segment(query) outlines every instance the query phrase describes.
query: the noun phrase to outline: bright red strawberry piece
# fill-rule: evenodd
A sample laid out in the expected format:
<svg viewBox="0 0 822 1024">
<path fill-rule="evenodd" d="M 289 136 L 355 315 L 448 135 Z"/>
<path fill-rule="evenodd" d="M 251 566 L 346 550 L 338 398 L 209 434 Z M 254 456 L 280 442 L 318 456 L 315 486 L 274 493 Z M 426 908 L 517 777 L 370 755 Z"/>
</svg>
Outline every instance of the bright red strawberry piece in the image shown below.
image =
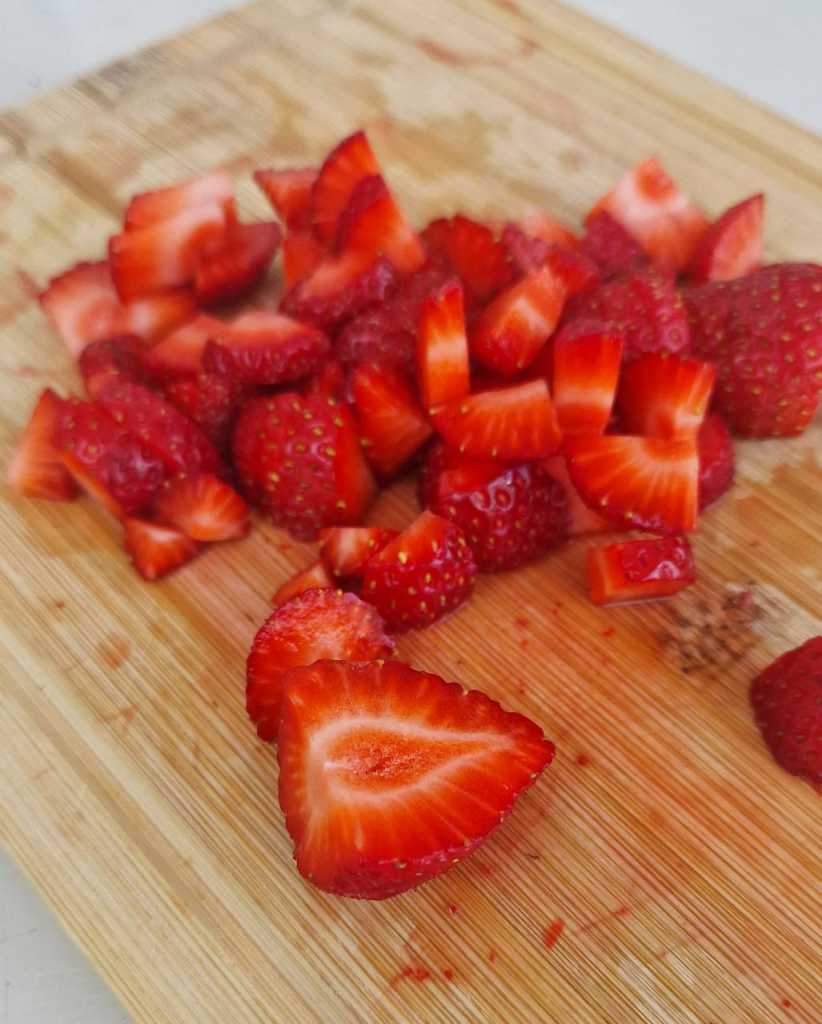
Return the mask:
<svg viewBox="0 0 822 1024">
<path fill-rule="evenodd" d="M 734 434 L 752 437 L 792 436 L 801 433 L 813 419 L 822 385 L 822 266 L 810 264 L 776 264 L 734 281 L 709 283 L 689 290 L 686 294 L 693 339 L 693 355 L 715 363 L 718 374 L 713 406 L 724 416 Z"/>
<path fill-rule="evenodd" d="M 330 344 L 325 334 L 314 326 L 274 312 L 259 310 L 243 314 L 224 327 L 217 339 L 208 342 L 202 355 L 202 367 L 208 372 L 229 376 L 240 384 L 262 386 L 278 386 L 302 379 L 317 371 L 330 351 Z"/>
<path fill-rule="evenodd" d="M 267 197 L 272 207 L 289 231 L 300 231 L 310 227 L 312 190 L 318 174 L 317 168 L 298 168 L 279 171 L 269 170 L 258 170 L 253 173 L 254 180 Z"/>
<path fill-rule="evenodd" d="M 276 525 L 284 527 L 299 539 L 313 539 L 322 527 L 337 525 L 355 525 L 361 520 L 374 495 L 375 485 L 361 448 L 353 419 L 347 407 L 324 397 L 283 392 L 271 396 L 252 399 L 244 406 L 235 428 L 233 446 L 235 469 L 246 495 L 261 505 Z"/>
<path fill-rule="evenodd" d="M 424 301 L 421 312 L 417 344 L 417 377 L 424 406 L 429 409 L 448 401 L 460 398 L 468 393 L 470 386 L 470 372 L 462 286 L 455 280 L 451 280 Z"/>
<path fill-rule="evenodd" d="M 499 461 L 469 457 L 447 446 L 441 440 L 436 440 L 428 448 L 422 464 L 418 480 L 418 500 L 421 508 L 431 508 L 434 503 L 449 493 L 449 487 L 458 490 L 470 490 L 488 483 L 501 474 L 507 467 Z"/>
<path fill-rule="evenodd" d="M 233 185 L 229 175 L 219 172 L 192 179 L 170 187 L 148 192 L 135 196 L 128 205 L 125 216 L 125 230 L 138 229 L 169 220 L 194 208 L 216 204 L 228 209 L 233 207 Z"/>
<path fill-rule="evenodd" d="M 93 400 L 97 398 L 102 390 L 110 381 L 124 379 L 144 383 L 148 380 L 143 358 L 144 348 L 136 337 L 127 335 L 107 340 L 103 340 L 90 343 L 81 352 L 78 359 L 78 368 L 83 380 L 87 395 Z"/>
<path fill-rule="evenodd" d="M 7 468 L 6 479 L 10 487 L 20 494 L 33 498 L 55 501 L 71 501 L 77 496 L 77 488 L 52 441 L 62 401 L 50 388 L 44 390 L 40 395 L 27 425 L 19 439 Z"/>
<path fill-rule="evenodd" d="M 699 209 L 678 188 L 656 158 L 652 157 L 625 174 L 613 189 L 594 206 L 592 213 L 605 210 L 629 232 L 659 266 L 675 272 L 684 269 L 708 227 L 708 222 Z"/>
<path fill-rule="evenodd" d="M 732 485 L 735 473 L 735 459 L 733 441 L 725 421 L 719 414 L 713 413 L 704 418 L 697 435 L 697 442 L 699 458 L 699 508 L 700 512 L 722 496 Z"/>
<path fill-rule="evenodd" d="M 339 220 L 336 237 L 337 251 L 358 251 L 375 258 L 380 255 L 387 257 L 400 274 L 407 275 L 420 269 L 426 260 L 425 251 L 419 238 L 400 209 L 381 175 L 375 175 L 363 179 L 357 184 Z"/>
<path fill-rule="evenodd" d="M 190 561 L 199 551 L 200 545 L 185 534 L 171 527 L 163 526 L 153 522 L 131 517 L 124 520 L 124 546 L 138 572 L 148 581 L 154 581 L 170 573 Z"/>
<path fill-rule="evenodd" d="M 580 250 L 597 265 L 603 278 L 607 278 L 640 269 L 648 263 L 648 257 L 642 247 L 627 230 L 604 209 L 588 215 L 585 222 L 585 232 L 580 243 Z"/>
<path fill-rule="evenodd" d="M 593 548 L 588 550 L 587 573 L 590 597 L 594 603 L 600 605 L 626 601 L 652 600 L 672 596 L 696 581 L 696 569 L 690 545 L 684 535 L 661 538 L 645 538 Z"/>
<path fill-rule="evenodd" d="M 200 263 L 196 271 L 194 286 L 197 299 L 201 306 L 209 306 L 241 298 L 254 289 L 265 277 L 275 253 L 280 245 L 282 235 L 280 227 L 274 221 L 233 225 L 228 232 L 225 246 L 219 252 Z"/>
<path fill-rule="evenodd" d="M 108 263 L 103 261 L 94 263 L 81 263 L 53 279 L 40 296 L 40 304 L 55 330 L 63 340 L 73 357 L 77 358 L 85 346 L 91 342 L 110 339 L 128 333 L 125 315 L 112 281 Z"/>
<path fill-rule="evenodd" d="M 289 669 L 311 665 L 320 660 L 366 662 L 391 656 L 395 648 L 394 642 L 385 632 L 382 620 L 375 609 L 352 594 L 330 589 L 315 589 L 303 593 L 278 608 L 259 630 L 253 642 L 246 666 L 246 707 L 261 739 L 271 741 L 277 739 L 284 682 Z"/>
<path fill-rule="evenodd" d="M 202 355 L 208 341 L 218 337 L 226 330 L 225 322 L 205 314 L 201 314 L 175 330 L 165 338 L 146 352 L 145 357 L 146 365 L 157 375 L 163 377 L 171 377 L 196 373 L 200 367 Z"/>
<path fill-rule="evenodd" d="M 523 274 L 529 274 L 545 266 L 549 267 L 564 284 L 568 297 L 596 286 L 600 280 L 600 273 L 594 261 L 578 248 L 549 243 L 538 237 L 529 236 L 516 225 L 508 224 L 505 228 L 502 235 L 503 244 L 507 247 L 512 264 Z"/>
<path fill-rule="evenodd" d="M 288 233 L 283 241 L 283 268 L 282 273 L 284 290 L 289 291 L 297 284 L 310 276 L 320 264 L 325 254 L 325 248 L 308 232 L 294 232 Z"/>
<path fill-rule="evenodd" d="M 566 296 L 566 287 L 548 266 L 534 272 L 499 295 L 482 313 L 472 329 L 470 340 L 471 354 L 492 371 L 511 376 L 528 366 L 553 332 L 560 318 Z"/>
<path fill-rule="evenodd" d="M 347 379 L 345 370 L 339 360 L 332 356 L 324 360 L 318 372 L 311 377 L 304 388 L 308 394 L 317 395 L 335 399 L 350 398 L 347 392 Z"/>
<path fill-rule="evenodd" d="M 610 419 L 620 372 L 623 346 L 621 334 L 595 333 L 568 340 L 557 340 L 553 346 L 553 399 L 560 428 L 564 436 L 604 433 Z"/>
<path fill-rule="evenodd" d="M 822 782 L 822 636 L 816 636 L 778 658 L 752 681 L 750 697 L 756 723 L 773 757 L 784 770 L 818 785 Z"/>
<path fill-rule="evenodd" d="M 228 447 L 234 421 L 241 405 L 247 396 L 247 388 L 226 375 L 201 371 L 196 374 L 175 377 L 165 382 L 162 389 L 164 397 L 202 429 L 207 436 L 221 453 L 225 453 Z"/>
<path fill-rule="evenodd" d="M 298 871 L 320 889 L 347 897 L 383 899 L 422 884 L 472 853 L 487 835 L 498 826 L 522 792 L 530 786 L 553 758 L 554 748 L 536 724 L 518 714 L 509 713 L 479 691 L 465 692 L 460 686 L 394 661 L 351 664 L 328 661 L 290 672 L 285 684 L 278 741 L 279 799 L 294 846 Z"/>
<path fill-rule="evenodd" d="M 370 461 L 382 475 L 389 476 L 401 469 L 432 434 L 433 430 L 408 380 L 401 371 L 389 365 L 364 364 L 358 366 L 353 372 L 350 383 L 353 400 L 363 444 Z"/>
<path fill-rule="evenodd" d="M 279 608 L 299 595 L 311 590 L 334 588 L 336 585 L 323 560 L 319 559 L 308 567 L 288 579 L 275 593 L 272 598 L 272 603 L 275 608 Z"/>
<path fill-rule="evenodd" d="M 285 296 L 281 305 L 282 311 L 295 318 L 316 324 L 321 327 L 333 327 L 353 317 L 370 306 L 384 302 L 394 289 L 396 282 L 394 266 L 384 257 L 373 258 L 366 253 L 349 252 L 338 256 L 325 256 L 310 276 L 300 281 Z"/>
<path fill-rule="evenodd" d="M 249 524 L 249 511 L 247 505 L 235 490 L 213 474 L 201 474 L 193 477 L 180 477 L 166 483 L 159 493 L 154 508 L 155 518 L 162 523 L 176 527 L 192 539 L 203 542 L 231 540 L 242 536 L 247 532 Z"/>
<path fill-rule="evenodd" d="M 375 605 L 391 630 L 400 631 L 428 626 L 465 602 L 472 592 L 477 570 L 476 562 L 461 530 L 447 520 L 425 510 L 412 524 L 368 562 L 365 569 L 362 593 L 364 598 Z"/>
<path fill-rule="evenodd" d="M 181 288 L 131 300 L 123 304 L 124 320 L 126 332 L 136 335 L 148 342 L 153 342 L 191 320 L 198 312 L 193 295 L 189 289 Z"/>
<path fill-rule="evenodd" d="M 449 445 L 468 455 L 484 458 L 518 461 L 544 458 L 554 453 L 561 443 L 561 436 L 554 407 L 544 378 L 521 384 L 473 394 L 445 405 L 434 414 L 433 419 L 436 429 Z"/>
<path fill-rule="evenodd" d="M 579 495 L 569 475 L 565 456 L 560 453 L 540 462 L 542 466 L 552 478 L 564 487 L 568 511 L 568 537 L 576 537 L 615 530 L 613 524 L 590 508 Z"/>
<path fill-rule="evenodd" d="M 380 168 L 364 131 L 358 131 L 341 142 L 331 151 L 322 166 L 312 189 L 312 221 L 317 238 L 329 245 L 335 237 L 341 217 L 356 187 L 363 179 L 380 174 Z"/>
<path fill-rule="evenodd" d="M 485 225 L 461 215 L 457 215 L 449 219 L 443 218 L 432 221 L 420 235 L 433 261 L 442 264 L 461 279 L 471 300 L 483 303 L 511 283 L 514 277 L 514 269 L 511 265 L 506 247 L 501 241 L 496 240 L 492 231 Z"/>
<path fill-rule="evenodd" d="M 541 240 L 549 245 L 570 249 L 576 248 L 579 243 L 575 235 L 563 224 L 541 210 L 531 210 L 520 218 L 516 225 L 520 230 L 530 237 Z"/>
<path fill-rule="evenodd" d="M 757 194 L 732 207 L 710 226 L 702 238 L 691 260 L 688 270 L 689 278 L 694 282 L 728 280 L 744 276 L 756 270 L 762 262 L 763 246 L 764 195 Z"/>
<path fill-rule="evenodd" d="M 695 436 L 691 435 L 668 439 L 613 435 L 567 438 L 564 447 L 570 476 L 583 500 L 606 518 L 625 526 L 665 533 L 693 530 L 696 526 L 699 466 Z"/>
<path fill-rule="evenodd" d="M 620 384 L 619 397 L 620 424 L 626 432 L 658 437 L 672 437 L 684 432 L 697 430 L 706 414 L 715 379 L 715 370 L 712 364 L 670 355 L 651 353 L 641 356 L 625 368 Z"/>
<path fill-rule="evenodd" d="M 336 577 L 360 577 L 369 559 L 399 535 L 397 530 L 378 527 L 336 527 L 321 531 L 321 554 L 324 562 Z"/>
</svg>

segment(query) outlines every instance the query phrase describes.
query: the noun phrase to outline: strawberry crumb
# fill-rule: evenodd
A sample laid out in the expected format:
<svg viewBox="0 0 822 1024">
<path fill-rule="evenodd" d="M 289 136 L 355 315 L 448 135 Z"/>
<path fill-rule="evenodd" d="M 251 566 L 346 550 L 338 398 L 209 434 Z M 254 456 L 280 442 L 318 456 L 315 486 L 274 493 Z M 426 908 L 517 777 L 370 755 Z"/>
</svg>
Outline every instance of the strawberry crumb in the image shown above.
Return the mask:
<svg viewBox="0 0 822 1024">
<path fill-rule="evenodd" d="M 497 951 L 494 949 L 489 950 L 488 958 L 490 963 L 495 963 L 497 959 L 498 955 Z"/>
<path fill-rule="evenodd" d="M 544 943 L 547 949 L 553 949 L 557 943 L 565 927 L 565 922 L 561 919 L 557 919 L 544 929 L 543 938 Z"/>
<path fill-rule="evenodd" d="M 446 906 L 450 914 L 454 915 L 458 913 L 459 909 L 458 905 L 454 903 L 450 903 Z"/>
<path fill-rule="evenodd" d="M 530 620 L 523 616 L 519 616 L 514 619 L 514 624 L 516 628 L 522 629 L 526 629 L 530 627 Z"/>
<path fill-rule="evenodd" d="M 580 753 L 576 759 L 578 765 L 584 767 L 590 764 L 590 760 L 589 756 L 584 753 Z"/>
<path fill-rule="evenodd" d="M 789 1009 L 793 1006 L 791 1000 L 787 998 L 783 998 L 780 1005 L 785 1009 Z"/>
</svg>

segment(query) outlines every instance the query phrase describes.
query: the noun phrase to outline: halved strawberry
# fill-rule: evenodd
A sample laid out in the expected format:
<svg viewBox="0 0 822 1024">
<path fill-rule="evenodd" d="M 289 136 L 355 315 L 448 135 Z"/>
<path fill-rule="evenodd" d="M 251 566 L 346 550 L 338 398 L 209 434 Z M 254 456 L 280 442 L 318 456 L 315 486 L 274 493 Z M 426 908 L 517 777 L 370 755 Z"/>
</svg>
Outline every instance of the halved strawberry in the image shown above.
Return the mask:
<svg viewBox="0 0 822 1024">
<path fill-rule="evenodd" d="M 470 353 L 485 366 L 504 375 L 511 376 L 528 366 L 553 332 L 560 318 L 567 293 L 564 284 L 548 266 L 532 273 L 497 297 L 483 312 L 473 327 L 470 338 Z"/>
<path fill-rule="evenodd" d="M 226 322 L 202 313 L 175 330 L 145 353 L 145 361 L 150 370 L 159 376 L 171 377 L 196 373 L 200 367 L 202 354 L 208 341 L 220 336 L 226 329 Z"/>
<path fill-rule="evenodd" d="M 249 524 L 249 511 L 247 505 L 232 487 L 214 475 L 206 473 L 191 477 L 186 476 L 177 478 L 166 483 L 159 493 L 154 508 L 155 519 L 163 523 L 176 527 L 193 539 L 202 542 L 231 540 L 242 536 L 247 532 Z"/>
<path fill-rule="evenodd" d="M 383 622 L 375 609 L 352 594 L 330 589 L 315 589 L 303 593 L 278 608 L 267 620 L 254 639 L 246 666 L 246 708 L 262 740 L 275 740 L 279 725 L 283 686 L 288 669 L 309 665 L 322 660 L 365 662 L 390 656 L 395 648 L 394 642 L 385 632 Z"/>
<path fill-rule="evenodd" d="M 133 380 L 139 383 L 146 383 L 147 375 L 143 360 L 143 348 L 138 339 L 130 335 L 94 342 L 86 346 L 79 355 L 78 368 L 83 380 L 87 395 L 92 399 L 96 399 L 105 386 L 112 380 L 123 379 Z"/>
<path fill-rule="evenodd" d="M 326 251 L 322 244 L 316 240 L 314 236 L 308 232 L 302 232 L 292 231 L 287 234 L 283 241 L 282 255 L 283 259 L 283 287 L 287 292 L 298 283 L 311 275 L 321 262 Z"/>
<path fill-rule="evenodd" d="M 241 298 L 256 287 L 264 278 L 282 238 L 280 226 L 272 221 L 233 225 L 228 232 L 225 246 L 216 254 L 200 262 L 195 275 L 194 286 L 197 299 L 201 306 L 208 306 Z"/>
<path fill-rule="evenodd" d="M 329 245 L 336 235 L 340 219 L 357 185 L 365 178 L 380 174 L 380 168 L 364 131 L 359 131 L 344 139 L 334 148 L 323 163 L 312 189 L 312 223 L 318 238 Z"/>
<path fill-rule="evenodd" d="M 501 241 L 496 240 L 490 227 L 459 214 L 449 219 L 443 218 L 432 221 L 421 234 L 422 240 L 434 262 L 442 263 L 459 277 L 473 301 L 484 302 L 513 281 L 514 273 L 506 248 Z"/>
<path fill-rule="evenodd" d="M 124 520 L 124 546 L 138 572 L 148 581 L 155 581 L 180 567 L 192 559 L 199 551 L 200 545 L 185 534 L 175 529 L 146 520 L 131 517 Z"/>
<path fill-rule="evenodd" d="M 708 228 L 695 251 L 688 269 L 689 278 L 694 282 L 728 280 L 744 276 L 757 269 L 762 262 L 763 246 L 764 194 L 757 194 L 730 208 Z"/>
<path fill-rule="evenodd" d="M 699 463 L 695 437 L 691 435 L 668 439 L 615 435 L 567 438 L 564 446 L 570 476 L 583 500 L 608 519 L 631 528 L 640 528 L 662 533 L 694 530 L 697 516 Z"/>
<path fill-rule="evenodd" d="M 384 302 L 396 285 L 396 273 L 392 263 L 384 257 L 374 258 L 366 253 L 348 252 L 340 255 L 325 257 L 308 277 L 298 282 L 285 296 L 281 304 L 282 311 L 291 316 L 325 327 L 332 327 L 354 316 L 367 307 Z"/>
<path fill-rule="evenodd" d="M 593 333 L 570 340 L 557 339 L 553 346 L 553 399 L 560 428 L 564 436 L 576 434 L 600 434 L 604 432 L 610 419 L 620 372 L 623 344 L 619 333 Z"/>
<path fill-rule="evenodd" d="M 188 180 L 173 186 L 140 194 L 132 198 L 126 210 L 125 219 L 125 230 L 138 229 L 171 219 L 193 208 L 216 204 L 226 209 L 233 203 L 233 185 L 230 176 L 221 172 L 214 173 Z"/>
<path fill-rule="evenodd" d="M 197 313 L 197 307 L 192 292 L 186 287 L 126 301 L 123 305 L 124 319 L 127 332 L 138 336 L 148 342 L 152 342 L 187 322 Z"/>
<path fill-rule="evenodd" d="M 275 593 L 272 598 L 272 603 L 275 608 L 279 608 L 299 595 L 311 590 L 332 588 L 336 585 L 323 560 L 319 559 L 287 580 Z"/>
<path fill-rule="evenodd" d="M 381 900 L 420 885 L 471 854 L 498 825 L 553 758 L 554 748 L 537 725 L 520 715 L 507 712 L 487 696 L 397 662 L 342 663 L 326 661 L 291 671 L 285 680 L 278 740 L 279 795 L 299 872 L 320 889 L 349 897 Z"/>
<path fill-rule="evenodd" d="M 518 461 L 544 458 L 554 453 L 562 441 L 556 413 L 544 378 L 521 384 L 478 393 L 448 403 L 434 414 L 433 421 L 437 430 L 447 443 L 464 454 L 485 458 Z"/>
<path fill-rule="evenodd" d="M 217 337 L 207 343 L 202 356 L 202 367 L 207 372 L 228 375 L 240 384 L 264 386 L 277 386 L 299 380 L 317 371 L 330 351 L 330 344 L 325 334 L 314 326 L 277 313 L 264 310 L 255 310 L 241 315 L 225 326 Z"/>
<path fill-rule="evenodd" d="M 39 297 L 41 306 L 56 332 L 62 339 L 73 357 L 77 358 L 87 344 L 96 341 L 105 340 L 128 333 L 124 312 L 113 284 L 107 260 L 93 263 L 80 263 L 52 280 Z"/>
<path fill-rule="evenodd" d="M 309 227 L 311 216 L 311 204 L 312 190 L 319 171 L 315 168 L 296 168 L 278 171 L 267 169 L 256 170 L 253 175 L 254 180 L 267 197 L 273 208 L 289 231 L 299 231 Z"/>
<path fill-rule="evenodd" d="M 619 410 L 623 429 L 629 432 L 663 438 L 698 429 L 706 413 L 715 380 L 715 367 L 710 363 L 668 355 L 649 353 L 638 358 L 624 369 L 619 390 Z"/>
<path fill-rule="evenodd" d="M 417 343 L 417 376 L 424 407 L 428 409 L 467 394 L 470 387 L 470 371 L 462 286 L 457 280 L 450 280 L 424 301 L 421 311 Z"/>
<path fill-rule="evenodd" d="M 657 158 L 651 157 L 626 173 L 613 189 L 595 204 L 592 214 L 605 209 L 635 238 L 658 265 L 672 271 L 682 270 L 688 263 L 708 227 L 708 222 L 700 210 L 678 188 L 662 167 Z"/>
<path fill-rule="evenodd" d="M 565 456 L 560 453 L 540 462 L 551 477 L 561 484 L 565 490 L 569 515 L 568 536 L 573 537 L 612 531 L 616 528 L 614 524 L 595 512 L 583 501 L 570 477 Z"/>
<path fill-rule="evenodd" d="M 202 429 L 221 453 L 225 454 L 229 444 L 231 431 L 237 413 L 248 392 L 247 388 L 230 377 L 223 374 L 211 373 L 202 370 L 195 374 L 175 377 L 163 383 L 162 390 L 164 397 Z"/>
<path fill-rule="evenodd" d="M 355 577 L 361 575 L 368 560 L 398 536 L 398 531 L 380 527 L 335 527 L 321 531 L 321 554 L 324 562 L 336 577 Z"/>
<path fill-rule="evenodd" d="M 389 365 L 379 365 L 363 363 L 352 372 L 350 386 L 362 440 L 368 458 L 381 474 L 389 476 L 401 469 L 434 431 L 427 419 L 408 380 L 402 372 Z"/>
<path fill-rule="evenodd" d="M 541 240 L 549 245 L 572 249 L 578 247 L 579 241 L 570 229 L 543 211 L 535 209 L 526 213 L 516 222 L 516 226 L 528 236 Z"/>
<path fill-rule="evenodd" d="M 609 278 L 615 275 L 632 271 L 640 268 L 648 263 L 648 255 L 634 237 L 609 213 L 603 209 L 589 214 L 585 220 L 585 232 L 580 242 L 580 251 L 589 257 L 598 267 L 603 278 Z"/>
<path fill-rule="evenodd" d="M 426 255 L 419 237 L 403 214 L 381 175 L 375 175 L 363 179 L 357 184 L 339 220 L 336 236 L 337 251 L 358 251 L 374 257 L 382 255 L 388 258 L 399 273 L 405 275 L 415 272 L 425 263 Z"/>
<path fill-rule="evenodd" d="M 62 401 L 51 388 L 46 388 L 39 396 L 28 423 L 18 441 L 7 469 L 6 478 L 8 484 L 17 492 L 31 498 L 55 501 L 71 501 L 77 496 L 77 488 L 52 441 Z"/>
<path fill-rule="evenodd" d="M 672 596 L 694 582 L 696 578 L 695 564 L 689 543 L 684 536 L 645 538 L 588 549 L 587 573 L 590 596 L 593 603 L 600 605 L 626 601 L 652 600 Z"/>
</svg>

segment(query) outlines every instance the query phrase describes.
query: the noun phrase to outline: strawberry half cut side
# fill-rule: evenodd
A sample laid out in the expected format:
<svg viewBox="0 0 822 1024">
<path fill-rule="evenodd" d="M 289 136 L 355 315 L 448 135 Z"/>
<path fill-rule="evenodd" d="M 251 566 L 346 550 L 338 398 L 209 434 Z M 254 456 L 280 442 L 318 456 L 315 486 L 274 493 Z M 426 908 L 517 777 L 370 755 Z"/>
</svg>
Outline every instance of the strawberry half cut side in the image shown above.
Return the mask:
<svg viewBox="0 0 822 1024">
<path fill-rule="evenodd" d="M 458 281 L 452 279 L 427 298 L 422 304 L 417 341 L 417 375 L 424 407 L 429 410 L 445 402 L 460 398 L 468 393 L 470 386 L 469 354 L 466 335 L 463 291 Z"/>
<path fill-rule="evenodd" d="M 688 275 L 691 281 L 696 283 L 708 281 L 729 280 L 744 276 L 756 270 L 762 262 L 763 248 L 764 194 L 757 194 L 728 209 L 720 218 L 709 227 L 699 244 L 688 268 Z"/>
<path fill-rule="evenodd" d="M 50 387 L 41 393 L 7 467 L 6 480 L 10 487 L 20 494 L 30 498 L 54 501 L 70 501 L 77 497 L 77 488 L 52 441 L 62 401 Z"/>
<path fill-rule="evenodd" d="M 282 237 L 280 226 L 273 222 L 259 222 L 232 226 L 228 232 L 225 246 L 216 254 L 200 262 L 195 274 L 194 289 L 198 302 L 204 307 L 239 299 L 254 289 L 265 277 Z"/>
<path fill-rule="evenodd" d="M 380 175 L 362 179 L 356 186 L 346 207 L 341 216 L 337 230 L 336 247 L 338 251 L 358 251 L 373 257 L 380 255 L 386 256 L 400 274 L 407 275 L 419 270 L 426 261 L 426 253 L 418 236 L 412 228 Z"/>
<path fill-rule="evenodd" d="M 321 531 L 321 553 L 323 561 L 335 576 L 345 578 L 361 576 L 369 559 L 377 553 L 398 536 L 398 531 L 379 527 L 335 527 Z"/>
<path fill-rule="evenodd" d="M 363 445 L 369 460 L 382 475 L 389 476 L 400 470 L 431 435 L 433 430 L 420 405 L 408 380 L 401 371 L 389 365 L 363 364 L 354 369 L 350 385 Z"/>
<path fill-rule="evenodd" d="M 200 551 L 200 545 L 185 534 L 173 528 L 138 518 L 127 518 L 124 522 L 124 546 L 138 572 L 145 580 L 154 581 L 163 577 L 190 561 Z"/>
<path fill-rule="evenodd" d="M 618 382 L 623 349 L 622 336 L 618 333 L 591 333 L 567 340 L 559 339 L 553 344 L 553 399 L 560 428 L 564 436 L 576 434 L 600 434 L 604 432 L 610 420 Z"/>
<path fill-rule="evenodd" d="M 253 179 L 264 193 L 289 232 L 305 230 L 310 226 L 312 190 L 318 174 L 317 168 L 297 168 L 278 171 L 267 169 L 261 169 L 254 172 Z"/>
<path fill-rule="evenodd" d="M 299 595 L 309 590 L 334 588 L 335 584 L 322 558 L 288 579 L 275 593 L 272 598 L 272 605 L 277 609 Z"/>
<path fill-rule="evenodd" d="M 663 438 L 698 429 L 706 413 L 715 381 L 715 367 L 710 363 L 650 352 L 640 357 L 624 369 L 619 391 L 619 409 L 621 426 L 628 432 Z"/>
<path fill-rule="evenodd" d="M 340 142 L 331 152 L 324 162 L 312 187 L 311 214 L 314 230 L 319 240 L 327 245 L 331 243 L 336 235 L 340 219 L 357 185 L 364 179 L 380 174 L 380 168 L 366 135 L 363 131 L 358 131 Z"/>
<path fill-rule="evenodd" d="M 247 532 L 249 524 L 249 511 L 247 505 L 236 491 L 226 483 L 212 474 L 202 474 L 195 477 L 182 477 L 168 482 L 159 493 L 154 510 L 155 517 L 162 523 L 176 527 L 194 540 L 205 542 L 224 541 L 242 537 Z"/>
</svg>

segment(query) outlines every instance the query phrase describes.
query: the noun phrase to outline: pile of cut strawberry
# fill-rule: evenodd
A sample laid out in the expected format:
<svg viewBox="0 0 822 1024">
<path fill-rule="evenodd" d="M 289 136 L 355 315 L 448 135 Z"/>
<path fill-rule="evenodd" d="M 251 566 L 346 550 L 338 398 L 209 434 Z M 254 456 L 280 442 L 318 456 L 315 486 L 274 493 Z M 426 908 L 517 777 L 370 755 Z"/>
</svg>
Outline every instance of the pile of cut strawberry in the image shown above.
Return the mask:
<svg viewBox="0 0 822 1024">
<path fill-rule="evenodd" d="M 590 211 L 579 234 L 540 211 L 503 223 L 483 223 L 458 213 L 416 230 L 403 213 L 363 131 L 343 140 L 318 167 L 255 172 L 277 216 L 277 222 L 243 223 L 229 178 L 220 172 L 133 198 L 103 261 L 77 265 L 52 281 L 41 295 L 42 308 L 76 360 L 87 397 L 65 398 L 43 391 L 8 471 L 11 486 L 31 497 L 68 501 L 83 489 L 120 522 L 126 549 L 143 577 L 155 580 L 187 562 L 210 543 L 237 539 L 248 530 L 250 506 L 297 538 L 321 542 L 318 559 L 281 588 L 248 660 L 247 707 L 263 739 L 278 740 L 281 800 L 301 873 L 328 891 L 377 899 L 417 885 L 472 850 L 550 760 L 554 749 L 534 724 L 480 695 L 384 658 L 395 649 L 388 633 L 429 626 L 470 598 L 477 573 L 516 569 L 573 537 L 617 530 L 636 534 L 589 549 L 590 598 L 599 604 L 670 596 L 695 581 L 695 564 L 688 538 L 703 511 L 729 488 L 735 471 L 731 436 L 780 437 L 798 434 L 811 423 L 822 384 L 822 267 L 799 263 L 762 266 L 763 196 L 752 196 L 711 223 L 652 158 L 626 174 Z M 402 532 L 363 523 L 378 487 L 416 471 L 421 512 Z M 260 289 L 280 248 L 281 297 Z"/>
</svg>

